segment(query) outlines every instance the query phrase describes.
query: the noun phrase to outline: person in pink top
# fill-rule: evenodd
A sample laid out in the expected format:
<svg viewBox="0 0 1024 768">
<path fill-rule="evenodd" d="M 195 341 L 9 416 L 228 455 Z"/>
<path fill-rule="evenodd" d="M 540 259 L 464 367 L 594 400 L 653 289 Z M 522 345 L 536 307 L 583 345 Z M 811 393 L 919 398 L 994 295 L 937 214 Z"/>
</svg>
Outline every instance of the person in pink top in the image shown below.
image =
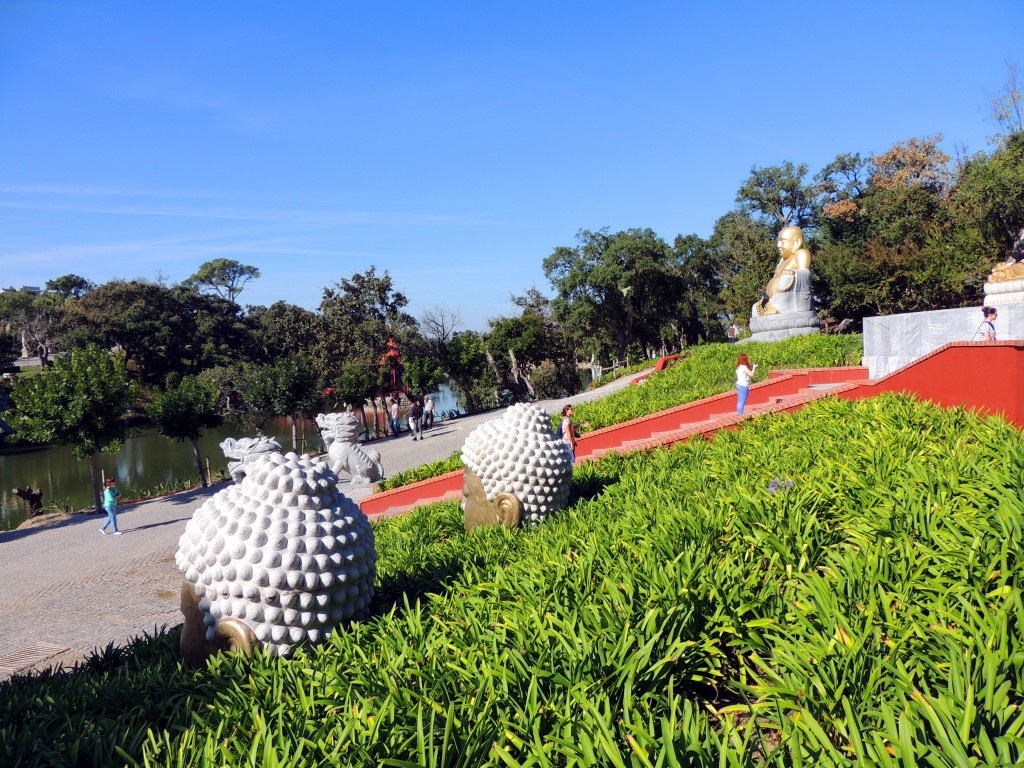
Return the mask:
<svg viewBox="0 0 1024 768">
<path fill-rule="evenodd" d="M 748 397 L 750 380 L 757 368 L 757 363 L 751 364 L 746 354 L 740 354 L 737 361 L 736 370 L 737 408 L 737 413 L 743 415 L 745 406 Z"/>
</svg>

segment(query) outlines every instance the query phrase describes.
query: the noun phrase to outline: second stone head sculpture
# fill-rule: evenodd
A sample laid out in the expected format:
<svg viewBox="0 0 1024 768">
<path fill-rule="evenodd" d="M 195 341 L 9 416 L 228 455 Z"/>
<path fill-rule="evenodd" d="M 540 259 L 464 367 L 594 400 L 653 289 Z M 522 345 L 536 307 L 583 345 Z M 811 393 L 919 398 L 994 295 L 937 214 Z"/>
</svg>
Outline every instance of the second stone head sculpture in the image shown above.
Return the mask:
<svg viewBox="0 0 1024 768">
<path fill-rule="evenodd" d="M 487 525 L 537 525 L 556 510 L 564 508 L 568 499 L 572 472 L 571 457 L 565 444 L 552 433 L 550 417 L 542 408 L 531 404 L 517 404 L 509 407 L 501 417 L 482 424 L 469 435 L 462 449 L 462 460 L 465 466 L 465 474 L 462 504 L 466 529 Z"/>
</svg>

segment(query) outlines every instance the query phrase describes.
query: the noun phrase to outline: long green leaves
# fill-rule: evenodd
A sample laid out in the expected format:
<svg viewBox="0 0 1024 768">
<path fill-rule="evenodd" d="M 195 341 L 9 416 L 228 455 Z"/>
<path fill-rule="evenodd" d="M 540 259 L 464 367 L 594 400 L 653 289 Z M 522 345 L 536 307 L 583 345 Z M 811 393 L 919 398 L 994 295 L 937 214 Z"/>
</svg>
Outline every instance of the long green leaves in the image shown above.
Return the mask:
<svg viewBox="0 0 1024 768">
<path fill-rule="evenodd" d="M 667 450 L 607 459 L 576 468 L 572 506 L 538 529 L 463 531 L 457 504 L 439 505 L 378 525 L 379 589 L 373 619 L 340 629 L 327 644 L 289 659 L 220 657 L 200 673 L 184 670 L 174 659 L 173 635 L 163 635 L 75 674 L 0 683 L 0 752 L 21 765 L 128 763 L 132 765 L 454 765 L 493 766 L 1012 765 L 1024 758 L 1024 719 L 1021 714 L 1024 614 L 1020 585 L 1024 511 L 1024 437 L 1001 421 L 888 396 L 862 402 L 818 401 L 794 416 L 758 418 L 743 430 Z"/>
</svg>

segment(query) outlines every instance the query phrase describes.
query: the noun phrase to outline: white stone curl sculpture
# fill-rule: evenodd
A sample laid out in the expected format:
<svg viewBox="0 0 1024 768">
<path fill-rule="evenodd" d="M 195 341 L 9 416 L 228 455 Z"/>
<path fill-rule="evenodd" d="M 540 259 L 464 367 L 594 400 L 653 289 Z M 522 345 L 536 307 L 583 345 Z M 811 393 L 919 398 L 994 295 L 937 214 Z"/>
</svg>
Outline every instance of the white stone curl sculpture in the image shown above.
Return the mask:
<svg viewBox="0 0 1024 768">
<path fill-rule="evenodd" d="M 361 430 L 361 425 L 353 412 L 338 413 L 318 414 L 315 421 L 320 430 L 326 446 L 330 465 L 336 475 L 346 471 L 351 477 L 351 482 L 355 484 L 364 484 L 376 482 L 384 475 L 379 452 L 374 449 L 364 448 L 358 444 L 358 435 Z"/>
<path fill-rule="evenodd" d="M 370 522 L 356 504 L 338 491 L 336 475 L 327 467 L 305 455 L 273 453 L 253 460 L 243 481 L 211 496 L 194 514 L 180 540 L 175 562 L 198 597 L 198 608 L 208 644 L 215 641 L 219 623 L 240 623 L 250 629 L 261 646 L 283 655 L 298 643 L 323 641 L 343 620 L 364 615 L 372 599 L 377 559 Z"/>
<path fill-rule="evenodd" d="M 550 416 L 541 407 L 531 404 L 517 404 L 507 408 L 502 417 L 485 422 L 471 433 L 463 446 L 461 455 L 467 474 L 463 503 L 467 529 L 488 523 L 492 517 L 496 523 L 504 523 L 509 515 L 508 506 L 512 496 L 522 508 L 518 517 L 524 525 L 535 525 L 544 521 L 549 515 L 565 506 L 568 499 L 572 474 L 572 464 L 568 447 L 552 433 Z M 487 503 L 493 507 L 492 513 L 477 514 L 482 504 L 474 502 L 472 491 L 476 481 L 480 483 Z"/>
<path fill-rule="evenodd" d="M 227 458 L 236 460 L 228 464 L 228 471 L 235 483 L 240 483 L 245 476 L 247 465 L 256 457 L 270 453 L 282 453 L 282 446 L 274 439 L 267 436 L 261 436 L 253 438 L 249 437 L 237 439 L 227 438 L 218 445 Z"/>
</svg>

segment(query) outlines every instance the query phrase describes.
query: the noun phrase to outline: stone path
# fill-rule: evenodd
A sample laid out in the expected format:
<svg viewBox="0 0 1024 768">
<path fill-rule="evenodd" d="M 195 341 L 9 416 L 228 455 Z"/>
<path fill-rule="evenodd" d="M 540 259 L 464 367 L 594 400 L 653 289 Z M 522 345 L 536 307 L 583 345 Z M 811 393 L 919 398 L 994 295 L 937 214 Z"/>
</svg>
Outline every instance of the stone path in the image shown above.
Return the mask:
<svg viewBox="0 0 1024 768">
<path fill-rule="evenodd" d="M 123 645 L 128 639 L 182 623 L 178 607 L 181 576 L 174 563 L 174 554 L 186 523 L 206 498 L 226 486 L 220 483 L 208 489 L 198 489 L 121 507 L 118 518 L 122 536 L 102 535 L 98 532 L 105 515 L 78 515 L 57 524 L 0 533 L 0 561 L 4 578 L 0 582 L 0 680 L 17 672 L 60 664 L 69 665 L 110 644 Z M 500 410 L 437 423 L 416 442 L 408 434 L 371 443 L 381 454 L 385 472 L 391 474 L 447 457 L 460 448 L 471 430 L 481 423 L 500 415 Z M 627 376 L 598 389 L 565 399 L 538 402 L 552 414 L 566 404 L 596 399 L 628 385 L 634 376 Z M 350 487 L 345 493 L 354 499 L 366 494 L 367 488 Z"/>
</svg>

